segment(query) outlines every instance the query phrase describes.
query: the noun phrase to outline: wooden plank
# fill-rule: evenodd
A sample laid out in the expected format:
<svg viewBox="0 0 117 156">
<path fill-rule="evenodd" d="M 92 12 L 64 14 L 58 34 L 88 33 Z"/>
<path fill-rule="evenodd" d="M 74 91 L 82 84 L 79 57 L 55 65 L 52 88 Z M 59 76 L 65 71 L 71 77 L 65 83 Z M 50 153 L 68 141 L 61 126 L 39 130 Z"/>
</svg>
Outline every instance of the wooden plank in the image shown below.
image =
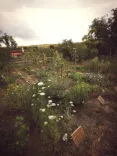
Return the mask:
<svg viewBox="0 0 117 156">
<path fill-rule="evenodd" d="M 117 93 L 117 86 L 114 87 L 114 88 Z"/>
<path fill-rule="evenodd" d="M 98 100 L 101 104 L 105 104 L 105 100 L 100 96 L 98 96 Z"/>
<path fill-rule="evenodd" d="M 85 138 L 85 134 L 83 129 L 80 125 L 72 134 L 73 135 L 71 135 L 74 142 L 77 147 L 81 144 L 79 143 L 82 143 Z"/>
</svg>

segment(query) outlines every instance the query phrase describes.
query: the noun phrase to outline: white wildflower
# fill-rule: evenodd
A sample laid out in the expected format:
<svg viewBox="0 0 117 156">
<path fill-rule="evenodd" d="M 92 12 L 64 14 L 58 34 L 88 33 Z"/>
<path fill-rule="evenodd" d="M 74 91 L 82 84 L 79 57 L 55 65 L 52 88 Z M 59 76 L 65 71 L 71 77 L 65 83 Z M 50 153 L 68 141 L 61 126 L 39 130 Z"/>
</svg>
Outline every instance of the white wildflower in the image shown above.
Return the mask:
<svg viewBox="0 0 117 156">
<path fill-rule="evenodd" d="M 48 100 L 48 103 L 52 103 L 52 100 Z"/>
<path fill-rule="evenodd" d="M 67 137 L 68 137 L 67 133 L 65 133 L 62 139 L 64 139 L 62 140 L 67 142 Z"/>
<path fill-rule="evenodd" d="M 62 118 L 58 118 L 59 122 L 61 119 Z"/>
<path fill-rule="evenodd" d="M 42 87 L 42 90 L 46 88 L 47 87 Z"/>
<path fill-rule="evenodd" d="M 76 110 L 73 110 L 73 113 L 76 113 Z"/>
<path fill-rule="evenodd" d="M 59 104 L 56 105 L 59 106 Z"/>
<path fill-rule="evenodd" d="M 40 96 L 44 96 L 46 94 L 43 92 L 38 94 L 42 95 Z"/>
<path fill-rule="evenodd" d="M 51 105 L 47 104 L 47 108 L 51 107 L 49 106 Z"/>
<path fill-rule="evenodd" d="M 41 86 L 45 85 L 44 84 L 43 82 L 40 82 L 36 85 Z"/>
<path fill-rule="evenodd" d="M 48 123 L 46 120 L 44 123 L 45 127 Z"/>
<path fill-rule="evenodd" d="M 74 105 L 75 104 L 71 104 L 72 108 Z"/>
<path fill-rule="evenodd" d="M 56 104 L 54 103 L 52 103 L 51 106 L 56 106 Z"/>
<path fill-rule="evenodd" d="M 49 84 L 48 89 L 50 86 Z"/>
<path fill-rule="evenodd" d="M 32 97 L 35 97 L 37 95 L 35 94 L 34 93 Z"/>
<path fill-rule="evenodd" d="M 63 118 L 63 116 L 59 116 L 62 118 Z"/>
<path fill-rule="evenodd" d="M 52 82 L 50 81 L 52 80 L 48 79 L 49 82 Z"/>
<path fill-rule="evenodd" d="M 46 109 L 40 109 L 40 111 L 45 112 Z"/>
<path fill-rule="evenodd" d="M 31 106 L 33 107 L 34 105 L 32 102 Z"/>
<path fill-rule="evenodd" d="M 57 119 L 56 118 L 56 116 L 55 115 L 51 115 L 47 117 L 51 120 Z"/>
<path fill-rule="evenodd" d="M 47 97 L 50 98 L 50 96 Z"/>
<path fill-rule="evenodd" d="M 73 104 L 73 102 L 71 101 L 68 103 Z"/>
<path fill-rule="evenodd" d="M 48 109 L 49 107 L 53 107 L 57 105 L 54 103 L 48 103 L 47 105 Z"/>
</svg>

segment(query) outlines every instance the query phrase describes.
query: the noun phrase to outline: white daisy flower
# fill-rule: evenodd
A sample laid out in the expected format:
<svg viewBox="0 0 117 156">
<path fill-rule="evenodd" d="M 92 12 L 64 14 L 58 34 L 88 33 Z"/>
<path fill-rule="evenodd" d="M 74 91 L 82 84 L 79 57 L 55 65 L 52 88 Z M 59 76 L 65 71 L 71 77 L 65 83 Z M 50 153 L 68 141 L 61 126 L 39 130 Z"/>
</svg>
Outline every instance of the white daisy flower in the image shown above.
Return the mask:
<svg viewBox="0 0 117 156">
<path fill-rule="evenodd" d="M 45 112 L 46 109 L 40 109 L 40 111 Z"/>
<path fill-rule="evenodd" d="M 76 110 L 73 110 L 74 113 L 76 113 Z"/>
<path fill-rule="evenodd" d="M 46 120 L 44 123 L 45 127 L 48 123 Z"/>
<path fill-rule="evenodd" d="M 48 103 L 52 103 L 52 100 L 48 100 Z"/>
<path fill-rule="evenodd" d="M 56 104 L 54 103 L 52 103 L 51 106 L 56 106 Z"/>
<path fill-rule="evenodd" d="M 75 104 L 71 104 L 72 108 L 74 105 Z"/>
<path fill-rule="evenodd" d="M 35 97 L 37 95 L 35 94 L 34 93 L 32 97 Z"/>
<path fill-rule="evenodd" d="M 62 139 L 64 139 L 62 140 L 67 142 L 67 137 L 68 137 L 67 133 L 65 133 Z"/>
<path fill-rule="evenodd" d="M 32 102 L 31 106 L 33 107 L 34 105 Z"/>
<path fill-rule="evenodd" d="M 51 120 L 57 119 L 56 118 L 56 116 L 55 115 L 51 115 L 47 117 Z"/>
<path fill-rule="evenodd" d="M 42 95 L 40 96 L 44 96 L 46 94 L 43 92 L 38 94 Z"/>
<path fill-rule="evenodd" d="M 36 85 L 41 86 L 45 85 L 44 84 L 43 82 L 40 82 Z"/>
<path fill-rule="evenodd" d="M 48 79 L 49 82 L 52 82 L 50 81 L 52 80 Z"/>
<path fill-rule="evenodd" d="M 42 90 L 46 88 L 47 87 L 42 87 Z"/>
</svg>

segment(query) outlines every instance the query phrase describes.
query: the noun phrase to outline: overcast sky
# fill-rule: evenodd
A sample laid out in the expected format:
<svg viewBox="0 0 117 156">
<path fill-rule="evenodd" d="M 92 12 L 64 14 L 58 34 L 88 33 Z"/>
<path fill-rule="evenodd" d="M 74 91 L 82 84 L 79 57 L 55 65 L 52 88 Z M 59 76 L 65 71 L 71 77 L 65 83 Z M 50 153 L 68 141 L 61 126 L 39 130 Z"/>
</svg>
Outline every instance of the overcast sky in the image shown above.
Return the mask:
<svg viewBox="0 0 117 156">
<path fill-rule="evenodd" d="M 18 43 L 18 45 L 26 45 L 56 43 L 60 42 L 64 39 L 71 39 L 75 42 L 77 42 L 81 41 L 83 36 L 87 33 L 89 25 L 90 25 L 92 20 L 97 17 L 100 17 L 104 15 L 109 13 L 112 8 L 116 8 L 117 6 L 117 0 L 0 0 L 0 30 L 14 36 L 14 37 Z"/>
</svg>

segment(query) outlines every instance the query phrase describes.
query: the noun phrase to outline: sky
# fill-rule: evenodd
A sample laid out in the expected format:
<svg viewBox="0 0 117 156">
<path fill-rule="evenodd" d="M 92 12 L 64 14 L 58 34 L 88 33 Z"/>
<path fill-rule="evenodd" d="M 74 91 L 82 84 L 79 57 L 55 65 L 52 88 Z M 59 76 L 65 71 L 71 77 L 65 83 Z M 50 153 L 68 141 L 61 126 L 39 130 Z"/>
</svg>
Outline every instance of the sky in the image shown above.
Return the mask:
<svg viewBox="0 0 117 156">
<path fill-rule="evenodd" d="M 110 10 L 117 7 L 117 0 L 0 0 L 0 30 L 7 33 L 8 34 L 13 36 L 19 45 L 27 45 L 46 44 L 59 43 L 64 39 L 71 39 L 75 42 L 79 42 L 82 41 L 82 37 L 86 34 L 87 34 L 89 26 L 94 18 L 103 16 L 104 15 L 110 13 Z"/>
</svg>

